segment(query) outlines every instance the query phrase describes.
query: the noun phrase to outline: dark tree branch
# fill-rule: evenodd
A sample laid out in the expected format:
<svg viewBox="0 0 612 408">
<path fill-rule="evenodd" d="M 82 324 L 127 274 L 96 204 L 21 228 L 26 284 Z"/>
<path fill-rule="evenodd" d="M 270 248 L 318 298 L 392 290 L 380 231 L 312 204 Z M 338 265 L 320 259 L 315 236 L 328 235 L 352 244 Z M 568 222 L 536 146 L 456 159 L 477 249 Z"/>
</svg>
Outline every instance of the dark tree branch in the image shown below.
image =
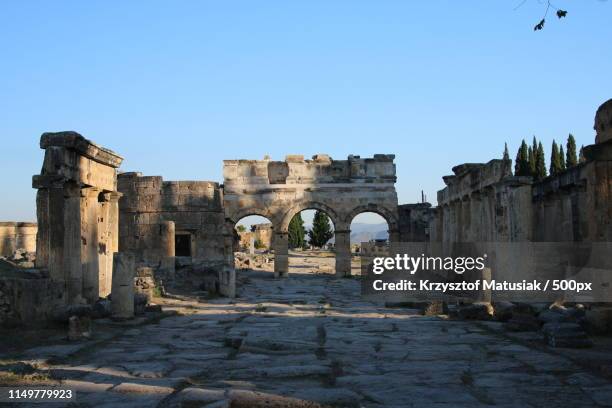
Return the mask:
<svg viewBox="0 0 612 408">
<path fill-rule="evenodd" d="M 556 10 L 556 14 L 559 19 L 563 18 L 567 16 L 567 11 L 559 8 L 552 4 L 550 0 L 546 0 L 544 4 L 543 0 L 538 0 L 539 3 L 546 6 L 544 14 L 542 18 L 534 27 L 534 31 L 538 31 L 543 29 L 549 12 L 551 8 Z M 528 0 L 522 0 L 514 9 L 515 11 L 522 7 Z"/>
</svg>

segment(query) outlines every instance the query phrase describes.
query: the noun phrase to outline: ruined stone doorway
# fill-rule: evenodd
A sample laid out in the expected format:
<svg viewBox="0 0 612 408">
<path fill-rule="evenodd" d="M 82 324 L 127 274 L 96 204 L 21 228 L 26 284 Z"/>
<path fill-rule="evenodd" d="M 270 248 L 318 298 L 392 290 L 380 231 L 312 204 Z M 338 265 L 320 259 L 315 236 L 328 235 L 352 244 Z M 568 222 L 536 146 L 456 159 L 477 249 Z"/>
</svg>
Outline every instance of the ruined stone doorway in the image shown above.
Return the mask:
<svg viewBox="0 0 612 408">
<path fill-rule="evenodd" d="M 175 235 L 175 253 L 177 257 L 192 257 L 192 237 L 190 233 L 186 232 L 177 232 Z"/>
<path fill-rule="evenodd" d="M 274 243 L 274 227 L 271 221 L 267 218 L 256 214 L 252 214 L 241 218 L 235 224 L 233 228 L 234 234 L 233 244 L 234 262 L 237 270 L 246 269 L 272 273 L 274 269 L 275 254 L 273 253 Z"/>
<path fill-rule="evenodd" d="M 354 216 L 351 221 L 350 228 L 351 268 L 351 275 L 357 275 L 361 273 L 361 256 L 364 254 L 375 256 L 385 256 L 389 253 L 390 233 L 389 222 L 381 215 L 377 213 L 369 211 L 364 211 Z"/>
</svg>

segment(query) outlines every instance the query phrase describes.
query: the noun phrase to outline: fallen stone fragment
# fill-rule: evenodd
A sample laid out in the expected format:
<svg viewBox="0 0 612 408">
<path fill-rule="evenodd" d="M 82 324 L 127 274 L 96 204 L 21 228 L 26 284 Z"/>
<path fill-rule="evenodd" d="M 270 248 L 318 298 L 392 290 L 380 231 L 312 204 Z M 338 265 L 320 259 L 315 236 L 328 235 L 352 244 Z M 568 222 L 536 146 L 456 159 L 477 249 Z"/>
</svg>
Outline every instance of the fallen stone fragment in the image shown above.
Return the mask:
<svg viewBox="0 0 612 408">
<path fill-rule="evenodd" d="M 439 300 L 435 300 L 428 302 L 424 302 L 421 308 L 421 313 L 425 316 L 434 316 L 446 314 L 448 313 L 448 308 L 446 302 Z"/>
<path fill-rule="evenodd" d="M 76 341 L 85 338 L 89 338 L 91 335 L 91 319 L 87 316 L 83 316 L 81 317 L 77 316 L 73 316 L 69 318 L 68 340 L 72 341 Z"/>
<path fill-rule="evenodd" d="M 466 320 L 490 320 L 494 314 L 494 310 L 491 304 L 487 302 L 477 302 L 472 304 L 466 305 L 461 305 L 458 310 L 458 318 Z"/>
<path fill-rule="evenodd" d="M 511 302 L 507 301 L 494 302 L 494 315 L 496 320 L 504 322 L 510 320 L 512 317 L 514 312 L 517 308 L 515 304 Z"/>
</svg>

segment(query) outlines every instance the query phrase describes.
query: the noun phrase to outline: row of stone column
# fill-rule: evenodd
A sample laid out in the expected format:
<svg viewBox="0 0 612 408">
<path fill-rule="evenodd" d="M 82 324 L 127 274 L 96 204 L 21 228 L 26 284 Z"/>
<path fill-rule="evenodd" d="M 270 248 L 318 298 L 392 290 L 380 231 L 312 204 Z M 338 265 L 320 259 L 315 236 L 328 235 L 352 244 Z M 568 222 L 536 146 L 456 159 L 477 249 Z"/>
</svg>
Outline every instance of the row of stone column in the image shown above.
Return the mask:
<svg viewBox="0 0 612 408">
<path fill-rule="evenodd" d="M 80 297 L 90 303 L 95 302 L 100 297 L 107 296 L 111 290 L 113 253 L 118 251 L 118 201 L 121 193 L 103 191 L 94 187 L 84 188 L 73 182 L 67 182 L 59 185 L 39 189 L 37 195 L 37 210 L 38 226 L 36 263 L 38 267 L 46 267 L 52 279 L 66 283 L 66 301 L 69 303 L 78 302 Z"/>
</svg>

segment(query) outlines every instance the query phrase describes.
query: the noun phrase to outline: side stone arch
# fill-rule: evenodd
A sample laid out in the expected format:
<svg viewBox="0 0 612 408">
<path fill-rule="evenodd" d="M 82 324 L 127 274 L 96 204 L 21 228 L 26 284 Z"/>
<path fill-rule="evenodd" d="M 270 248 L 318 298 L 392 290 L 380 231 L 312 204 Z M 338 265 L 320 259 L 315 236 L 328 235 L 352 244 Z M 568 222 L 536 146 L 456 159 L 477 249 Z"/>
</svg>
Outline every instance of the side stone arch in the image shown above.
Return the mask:
<svg viewBox="0 0 612 408">
<path fill-rule="evenodd" d="M 352 209 L 344 219 L 346 225 L 350 227 L 352 220 L 358 215 L 365 212 L 372 212 L 378 214 L 384 218 L 388 225 L 390 234 L 399 231 L 399 218 L 397 212 L 397 208 L 392 210 L 380 205 L 376 204 L 369 204 L 367 205 L 359 206 Z"/>
<path fill-rule="evenodd" d="M 230 213 L 226 217 L 226 221 L 234 225 L 243 218 L 249 216 L 260 216 L 269 219 L 275 229 L 278 227 L 282 219 L 278 214 L 272 212 L 265 208 L 259 207 L 244 207 Z"/>
</svg>

